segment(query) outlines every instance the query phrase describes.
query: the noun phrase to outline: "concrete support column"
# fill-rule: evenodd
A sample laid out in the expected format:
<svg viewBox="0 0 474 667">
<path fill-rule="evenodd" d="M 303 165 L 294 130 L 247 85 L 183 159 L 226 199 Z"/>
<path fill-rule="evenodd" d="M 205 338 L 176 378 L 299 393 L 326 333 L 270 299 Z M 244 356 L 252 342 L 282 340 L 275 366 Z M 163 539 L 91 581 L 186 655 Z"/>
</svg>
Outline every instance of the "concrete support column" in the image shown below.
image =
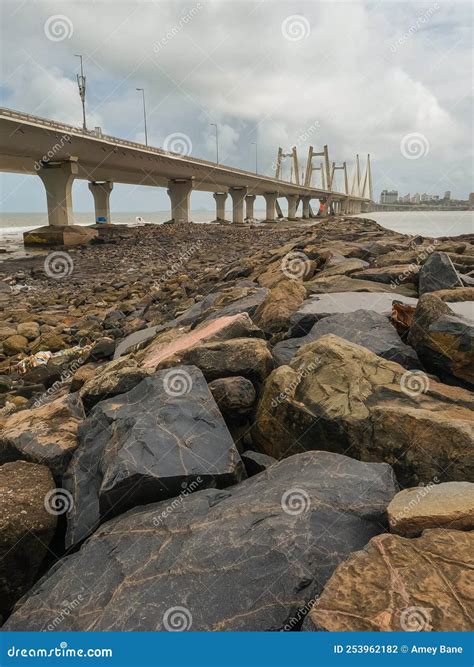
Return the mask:
<svg viewBox="0 0 474 667">
<path fill-rule="evenodd" d="M 299 196 L 294 194 L 292 195 L 287 195 L 286 197 L 288 204 L 288 217 L 287 215 L 288 220 L 296 220 L 296 214 L 299 197 Z"/>
<path fill-rule="evenodd" d="M 216 202 L 216 219 L 220 221 L 225 221 L 225 205 L 227 197 L 227 193 L 225 192 L 223 193 L 214 193 L 213 196 Z"/>
<path fill-rule="evenodd" d="M 246 195 L 245 199 L 246 209 L 246 214 L 245 218 L 248 220 L 253 220 L 254 218 L 254 204 L 256 197 L 256 195 Z"/>
<path fill-rule="evenodd" d="M 305 219 L 310 219 L 310 205 L 311 197 L 309 196 L 304 196 L 302 199 L 302 218 Z"/>
<path fill-rule="evenodd" d="M 247 194 L 247 190 L 246 186 L 241 188 L 230 188 L 229 193 L 231 196 L 233 204 L 233 212 L 232 223 L 244 223 L 244 202 Z"/>
<path fill-rule="evenodd" d="M 171 218 L 176 222 L 189 222 L 190 197 L 193 185 L 191 180 L 179 180 L 170 180 L 168 184 L 168 195 L 170 196 L 171 204 Z"/>
<path fill-rule="evenodd" d="M 39 171 L 38 174 L 45 186 L 47 198 L 48 220 L 50 226 L 65 226 L 73 224 L 72 215 L 72 186 L 75 176 L 78 172 L 78 167 L 75 161 L 44 165 Z"/>
<path fill-rule="evenodd" d="M 105 182 L 89 182 L 88 186 L 94 198 L 95 212 L 95 223 L 111 223 L 110 208 L 110 194 L 113 188 L 113 184 L 110 180 Z"/>
<path fill-rule="evenodd" d="M 266 222 L 274 222 L 276 217 L 276 202 L 278 197 L 277 193 L 265 193 L 264 196 L 266 203 Z"/>
</svg>

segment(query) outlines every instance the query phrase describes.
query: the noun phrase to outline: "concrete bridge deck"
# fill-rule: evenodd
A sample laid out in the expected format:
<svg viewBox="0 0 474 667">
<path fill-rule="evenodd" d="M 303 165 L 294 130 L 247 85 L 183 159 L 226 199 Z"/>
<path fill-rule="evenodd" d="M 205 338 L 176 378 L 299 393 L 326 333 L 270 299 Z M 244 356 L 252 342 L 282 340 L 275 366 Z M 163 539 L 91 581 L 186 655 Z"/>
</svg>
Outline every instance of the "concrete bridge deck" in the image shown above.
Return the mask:
<svg viewBox="0 0 474 667">
<path fill-rule="evenodd" d="M 189 198 L 192 190 L 201 190 L 215 193 L 217 219 L 224 218 L 225 200 L 229 193 L 233 199 L 233 222 L 243 222 L 245 202 L 247 218 L 252 218 L 255 196 L 262 195 L 266 200 L 268 221 L 274 220 L 277 197 L 287 197 L 289 210 L 288 219 L 295 219 L 298 202 L 303 201 L 303 218 L 309 218 L 310 200 L 315 198 L 325 201 L 340 212 L 351 213 L 360 212 L 369 199 L 340 192 L 301 185 L 153 147 L 7 109 L 0 108 L 0 171 L 35 174 L 41 178 L 46 188 L 49 225 L 57 228 L 71 225 L 72 200 L 71 195 L 72 182 L 75 178 L 88 180 L 91 191 L 94 197 L 97 221 L 110 223 L 110 194 L 114 182 L 167 188 L 171 201 L 171 219 L 187 222 L 189 213 Z"/>
</svg>

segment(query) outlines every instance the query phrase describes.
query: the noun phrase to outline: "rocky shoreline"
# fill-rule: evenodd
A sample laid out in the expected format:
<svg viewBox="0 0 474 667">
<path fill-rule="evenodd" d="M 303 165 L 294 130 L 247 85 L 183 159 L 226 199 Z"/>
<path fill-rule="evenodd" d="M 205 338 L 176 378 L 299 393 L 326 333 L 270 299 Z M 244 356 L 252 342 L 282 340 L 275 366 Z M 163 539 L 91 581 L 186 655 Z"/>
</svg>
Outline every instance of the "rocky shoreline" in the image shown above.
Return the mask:
<svg viewBox="0 0 474 667">
<path fill-rule="evenodd" d="M 297 223 L 267 225 L 185 224 L 113 229 L 91 245 L 0 263 L 0 582 L 1 614 L 5 630 L 284 630 L 473 630 L 472 564 L 474 513 L 474 235 L 437 239 L 404 236 L 363 218 L 339 217 L 304 226 Z"/>
</svg>

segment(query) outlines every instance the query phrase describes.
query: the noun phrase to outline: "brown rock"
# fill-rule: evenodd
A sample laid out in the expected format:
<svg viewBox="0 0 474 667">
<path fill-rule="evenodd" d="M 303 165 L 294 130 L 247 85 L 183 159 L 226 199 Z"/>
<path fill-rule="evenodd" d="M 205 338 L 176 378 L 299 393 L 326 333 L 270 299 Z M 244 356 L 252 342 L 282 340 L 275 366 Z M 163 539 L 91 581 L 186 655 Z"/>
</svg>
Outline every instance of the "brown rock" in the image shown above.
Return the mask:
<svg viewBox="0 0 474 667">
<path fill-rule="evenodd" d="M 455 314 L 447 304 L 432 294 L 427 293 L 419 299 L 408 336 L 408 341 L 415 349 L 420 359 L 426 368 L 440 377 L 444 381 L 452 383 L 458 383 L 468 387 L 474 387 L 474 321 Z"/>
<path fill-rule="evenodd" d="M 374 537 L 364 549 L 356 552 L 337 568 L 310 612 L 310 619 L 319 630 L 332 631 L 471 631 L 474 614 L 472 587 L 472 555 L 474 548 L 474 533 L 438 529 L 425 531 L 417 540 L 387 534 Z"/>
<path fill-rule="evenodd" d="M 7 418 L 4 427 L 0 432 L 0 464 L 17 460 L 24 460 L 47 465 L 57 479 L 61 478 L 77 445 L 76 435 L 78 426 L 84 415 L 82 404 L 77 394 L 68 394 L 35 408 L 24 410 L 14 414 Z"/>
<path fill-rule="evenodd" d="M 183 358 L 184 354 L 195 346 L 214 341 L 226 340 L 243 337 L 263 337 L 262 331 L 255 326 L 247 313 L 240 313 L 235 315 L 226 316 L 211 320 L 200 325 L 191 331 L 186 327 L 168 330 L 158 335 L 154 340 L 142 353 L 138 353 L 136 357 L 144 368 L 149 369 L 157 368 L 166 361 L 172 364 Z"/>
<path fill-rule="evenodd" d="M 474 528 L 474 484 L 469 482 L 447 482 L 439 484 L 432 483 L 422 486 L 403 490 L 396 495 L 388 507 L 388 515 L 391 532 L 408 537 L 418 536 L 427 528 L 442 528 L 470 530 Z"/>
<path fill-rule="evenodd" d="M 330 334 L 301 347 L 289 366 L 281 366 L 271 374 L 266 383 L 257 413 L 253 439 L 266 453 L 277 458 L 306 450 L 317 449 L 339 452 L 362 460 L 383 461 L 392 464 L 401 484 L 408 486 L 429 482 L 436 477 L 441 481 L 470 480 L 474 474 L 474 428 L 472 414 L 474 395 L 468 391 L 434 382 L 420 371 L 407 371 L 399 364 L 385 360 L 366 349 Z"/>
<path fill-rule="evenodd" d="M 3 349 L 4 353 L 8 356 L 14 356 L 21 353 L 25 352 L 27 350 L 29 343 L 28 339 L 24 336 L 16 334 L 6 338 L 3 342 Z"/>
<path fill-rule="evenodd" d="M 97 371 L 98 364 L 92 362 L 81 365 L 74 373 L 71 382 L 70 389 L 70 393 L 74 393 L 78 391 L 82 388 L 84 384 L 93 378 Z"/>
<path fill-rule="evenodd" d="M 159 364 L 157 368 L 167 368 L 181 364 L 197 366 L 202 372 L 208 382 L 220 378 L 232 376 L 242 376 L 248 379 L 258 387 L 273 369 L 273 362 L 271 354 L 265 341 L 260 339 L 243 338 L 209 343 L 198 345 L 166 358 Z"/>
<path fill-rule="evenodd" d="M 141 367 L 138 361 L 128 356 L 124 356 L 105 364 L 93 374 L 89 379 L 85 381 L 79 391 L 79 395 L 84 405 L 86 412 L 90 411 L 94 405 L 103 400 L 129 391 L 145 378 L 153 373 L 153 369 Z"/>
<path fill-rule="evenodd" d="M 439 290 L 432 292 L 431 295 L 439 298 L 445 302 L 455 302 L 474 301 L 474 287 L 457 287 L 459 288 Z"/>
<path fill-rule="evenodd" d="M 40 328 L 37 322 L 31 321 L 27 322 L 23 322 L 17 325 L 17 333 L 25 337 L 30 341 L 35 340 L 40 334 Z"/>
<path fill-rule="evenodd" d="M 393 293 L 392 286 L 372 280 L 360 280 L 352 277 L 339 275 L 326 278 L 317 278 L 305 284 L 310 293 L 315 294 L 321 294 L 343 292 L 388 292 Z M 417 295 L 414 289 L 410 288 L 406 285 L 401 285 L 397 286 L 397 293 L 410 297 L 416 297 Z"/>
<path fill-rule="evenodd" d="M 21 461 L 16 461 L 0 465 L 0 615 L 5 616 L 14 604 L 34 583 L 40 565 L 47 553 L 48 546 L 54 534 L 56 525 L 56 515 L 47 511 L 45 503 L 55 487 L 52 476 L 47 467 Z"/>
<path fill-rule="evenodd" d="M 266 334 L 274 334 L 288 329 L 289 325 L 290 317 L 305 299 L 307 294 L 306 289 L 302 283 L 296 280 L 288 279 L 279 282 L 272 289 L 261 305 L 257 309 L 254 315 L 253 319 L 256 325 L 260 327 Z"/>
<path fill-rule="evenodd" d="M 209 383 L 209 388 L 220 410 L 225 413 L 246 412 L 254 405 L 256 398 L 256 393 L 253 385 L 250 381 L 243 377 L 229 377 L 217 379 Z"/>
</svg>

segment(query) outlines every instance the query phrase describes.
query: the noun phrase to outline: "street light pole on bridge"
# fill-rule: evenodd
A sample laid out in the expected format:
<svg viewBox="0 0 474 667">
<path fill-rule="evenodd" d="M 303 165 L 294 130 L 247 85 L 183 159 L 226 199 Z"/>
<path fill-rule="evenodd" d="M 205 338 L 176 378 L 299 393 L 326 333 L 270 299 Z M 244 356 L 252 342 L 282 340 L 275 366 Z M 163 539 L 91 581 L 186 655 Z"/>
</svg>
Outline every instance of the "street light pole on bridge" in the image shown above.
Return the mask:
<svg viewBox="0 0 474 667">
<path fill-rule="evenodd" d="M 212 123 L 209 125 L 215 127 L 216 143 L 216 163 L 219 164 L 219 154 L 218 135 L 218 127 L 216 123 Z"/>
<path fill-rule="evenodd" d="M 145 140 L 145 145 L 148 146 L 147 131 L 146 107 L 145 98 L 145 92 L 144 88 L 136 88 L 137 91 L 142 91 L 143 107 L 144 124 Z"/>
</svg>

